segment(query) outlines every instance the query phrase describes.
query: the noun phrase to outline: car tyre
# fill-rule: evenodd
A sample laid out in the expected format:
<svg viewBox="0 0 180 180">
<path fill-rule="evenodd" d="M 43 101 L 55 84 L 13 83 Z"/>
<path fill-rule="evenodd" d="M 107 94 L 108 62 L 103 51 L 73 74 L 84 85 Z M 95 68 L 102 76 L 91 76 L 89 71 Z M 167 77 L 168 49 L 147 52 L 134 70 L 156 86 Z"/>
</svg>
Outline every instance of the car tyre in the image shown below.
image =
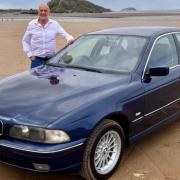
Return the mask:
<svg viewBox="0 0 180 180">
<path fill-rule="evenodd" d="M 88 180 L 105 179 L 109 178 L 117 168 L 122 158 L 124 152 L 125 146 L 125 137 L 123 129 L 120 124 L 112 120 L 108 119 L 106 119 L 96 127 L 90 136 L 87 142 L 84 153 L 82 168 L 81 172 L 81 176 Z"/>
</svg>

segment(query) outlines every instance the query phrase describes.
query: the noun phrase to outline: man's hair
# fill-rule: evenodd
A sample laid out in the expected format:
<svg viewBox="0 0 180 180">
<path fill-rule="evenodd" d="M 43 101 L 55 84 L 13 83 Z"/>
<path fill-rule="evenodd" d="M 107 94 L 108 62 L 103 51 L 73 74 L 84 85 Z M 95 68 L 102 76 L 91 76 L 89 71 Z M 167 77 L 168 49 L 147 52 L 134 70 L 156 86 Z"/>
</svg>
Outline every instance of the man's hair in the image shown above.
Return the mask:
<svg viewBox="0 0 180 180">
<path fill-rule="evenodd" d="M 43 6 L 47 7 L 49 12 L 50 12 L 50 10 L 49 6 L 45 3 L 41 3 L 38 8 L 39 11 L 42 6 Z"/>
</svg>

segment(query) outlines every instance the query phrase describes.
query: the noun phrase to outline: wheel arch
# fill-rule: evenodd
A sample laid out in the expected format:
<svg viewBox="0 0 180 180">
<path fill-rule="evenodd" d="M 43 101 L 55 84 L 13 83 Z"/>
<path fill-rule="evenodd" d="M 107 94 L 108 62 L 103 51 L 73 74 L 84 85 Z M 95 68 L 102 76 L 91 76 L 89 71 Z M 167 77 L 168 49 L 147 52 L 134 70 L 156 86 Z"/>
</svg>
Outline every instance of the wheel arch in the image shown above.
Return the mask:
<svg viewBox="0 0 180 180">
<path fill-rule="evenodd" d="M 119 124 L 120 124 L 124 132 L 125 138 L 125 143 L 126 147 L 129 146 L 129 139 L 130 129 L 130 125 L 127 117 L 121 112 L 114 112 L 112 113 L 111 113 L 107 115 L 102 118 L 101 119 L 96 125 L 93 129 L 95 129 L 98 125 L 104 121 L 104 120 L 109 119 L 113 120 Z"/>
<path fill-rule="evenodd" d="M 106 116 L 104 119 L 110 119 L 115 121 L 122 126 L 125 136 L 125 141 L 127 147 L 129 145 L 129 141 L 130 125 L 128 119 L 124 114 L 120 112 L 115 112 L 117 113 L 112 113 Z"/>
</svg>

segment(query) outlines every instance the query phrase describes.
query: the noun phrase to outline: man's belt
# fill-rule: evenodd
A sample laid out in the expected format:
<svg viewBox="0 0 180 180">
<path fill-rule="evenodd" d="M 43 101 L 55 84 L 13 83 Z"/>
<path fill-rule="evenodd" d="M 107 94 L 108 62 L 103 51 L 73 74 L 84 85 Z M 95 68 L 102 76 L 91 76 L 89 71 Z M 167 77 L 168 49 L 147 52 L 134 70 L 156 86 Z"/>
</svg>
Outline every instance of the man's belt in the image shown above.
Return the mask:
<svg viewBox="0 0 180 180">
<path fill-rule="evenodd" d="M 37 60 L 38 59 L 46 61 L 50 59 L 52 57 L 43 57 L 35 56 Z"/>
</svg>

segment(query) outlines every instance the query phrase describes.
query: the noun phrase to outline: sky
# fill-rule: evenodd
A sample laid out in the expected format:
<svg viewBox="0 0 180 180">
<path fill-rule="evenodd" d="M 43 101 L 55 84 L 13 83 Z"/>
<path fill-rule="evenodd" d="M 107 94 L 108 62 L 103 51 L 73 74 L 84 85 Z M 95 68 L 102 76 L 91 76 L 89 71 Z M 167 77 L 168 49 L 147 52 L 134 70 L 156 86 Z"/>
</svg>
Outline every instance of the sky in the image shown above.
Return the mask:
<svg viewBox="0 0 180 180">
<path fill-rule="evenodd" d="M 180 9 L 180 1 L 178 0 L 89 0 L 89 1 L 94 3 L 105 7 L 115 11 L 118 11 L 124 8 L 131 7 L 133 7 L 139 10 L 169 10 L 176 9 L 174 10 Z M 18 8 L 25 9 L 36 9 L 40 3 L 44 2 L 48 2 L 49 0 L 6 0 L 0 0 L 0 9 L 20 9 Z"/>
</svg>

